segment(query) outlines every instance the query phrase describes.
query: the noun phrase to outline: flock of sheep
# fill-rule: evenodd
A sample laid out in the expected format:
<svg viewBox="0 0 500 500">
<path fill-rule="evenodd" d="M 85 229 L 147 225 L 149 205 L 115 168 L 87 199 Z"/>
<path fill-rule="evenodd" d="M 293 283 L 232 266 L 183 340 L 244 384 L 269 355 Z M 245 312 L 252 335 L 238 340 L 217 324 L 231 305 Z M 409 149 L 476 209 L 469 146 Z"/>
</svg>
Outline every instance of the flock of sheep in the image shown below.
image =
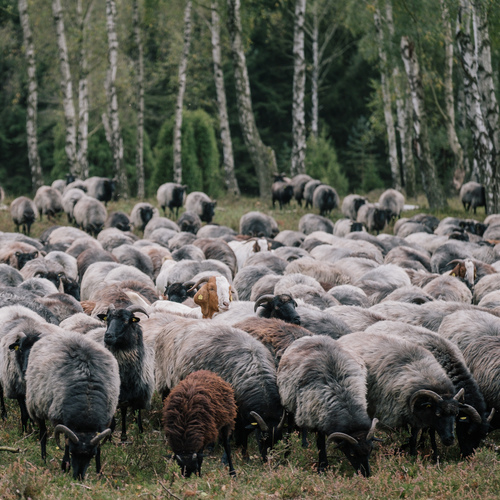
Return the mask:
<svg viewBox="0 0 500 500">
<path fill-rule="evenodd" d="M 229 227 L 212 224 L 215 202 L 201 191 L 186 195 L 186 186 L 167 182 L 158 189 L 158 204 L 164 215 L 148 203 L 138 203 L 129 215 L 118 211 L 108 215 L 105 204 L 113 195 L 113 183 L 104 177 L 40 187 L 33 201 L 22 196 L 11 204 L 12 218 L 26 233 L 0 233 L 0 387 L 2 418 L 8 418 L 3 397 L 18 400 L 23 431 L 31 420 L 38 428 L 43 459 L 46 454 L 49 421 L 56 441 L 65 436 L 62 470 L 72 469 L 74 478 L 83 478 L 93 457 L 100 472 L 100 448 L 115 433 L 117 409 L 121 414 L 121 442 L 127 442 L 127 416 L 135 412 L 139 431 L 144 433 L 141 410 L 149 410 L 154 390 L 163 398 L 163 430 L 183 474 L 201 473 L 204 448 L 220 437 L 230 475 L 236 475 L 230 449 L 236 447 L 247 457 L 248 438 L 254 434 L 263 461 L 276 442 L 299 429 L 307 446 L 307 433 L 316 433 L 319 473 L 328 467 L 327 445 L 336 443 L 356 471 L 368 477 L 376 429 L 410 428 L 409 454 L 416 455 L 419 433 L 429 434 L 434 460 L 439 454 L 436 433 L 444 447 L 457 442 L 463 457 L 473 454 L 489 431 L 500 427 L 500 324 L 500 215 L 489 215 L 482 224 L 473 219 L 444 218 L 423 214 L 401 219 L 405 198 L 396 190 L 385 191 L 376 205 L 357 195 L 345 196 L 341 208 L 345 218 L 334 223 L 322 215 L 341 205 L 334 189 L 302 176 L 276 179 L 272 199 L 285 206 L 293 197 L 321 210 L 302 216 L 297 229 L 280 231 L 273 216 L 253 211 L 242 216 L 238 233 Z M 50 217 L 63 210 L 73 225 L 51 227 L 37 239 L 29 237 L 30 226 L 39 215 Z M 377 234 L 395 217 L 394 234 Z M 175 223 L 166 216 L 184 206 L 185 210 Z M 482 204 L 469 196 L 473 209 Z"/>
</svg>

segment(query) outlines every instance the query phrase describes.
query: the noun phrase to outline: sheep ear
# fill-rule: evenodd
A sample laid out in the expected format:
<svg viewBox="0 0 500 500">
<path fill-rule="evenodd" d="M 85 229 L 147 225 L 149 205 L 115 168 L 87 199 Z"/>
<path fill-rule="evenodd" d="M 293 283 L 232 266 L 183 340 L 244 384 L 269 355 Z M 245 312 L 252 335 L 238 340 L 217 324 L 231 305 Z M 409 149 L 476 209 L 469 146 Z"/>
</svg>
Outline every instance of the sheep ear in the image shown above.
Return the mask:
<svg viewBox="0 0 500 500">
<path fill-rule="evenodd" d="M 103 321 L 107 321 L 107 314 L 102 313 L 97 315 L 98 318 Z"/>
<path fill-rule="evenodd" d="M 19 350 L 20 346 L 20 339 L 17 339 L 16 342 L 13 343 L 8 346 L 10 347 L 8 347 L 10 351 L 15 351 Z"/>
</svg>

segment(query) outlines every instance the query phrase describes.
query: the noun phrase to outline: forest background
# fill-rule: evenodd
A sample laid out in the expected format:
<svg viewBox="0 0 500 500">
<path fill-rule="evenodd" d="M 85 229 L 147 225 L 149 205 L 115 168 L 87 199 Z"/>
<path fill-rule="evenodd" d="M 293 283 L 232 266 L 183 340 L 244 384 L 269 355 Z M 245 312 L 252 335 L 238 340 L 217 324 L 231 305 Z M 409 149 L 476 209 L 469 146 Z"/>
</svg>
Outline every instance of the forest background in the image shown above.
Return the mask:
<svg viewBox="0 0 500 500">
<path fill-rule="evenodd" d="M 151 197 L 162 182 L 178 180 L 213 197 L 221 197 L 230 185 L 221 133 L 220 106 L 214 82 L 213 36 L 215 9 L 220 19 L 219 46 L 237 188 L 232 191 L 266 198 L 274 172 L 306 173 L 333 186 L 342 195 L 393 186 L 411 195 L 424 191 L 432 209 L 440 204 L 470 178 L 482 182 L 498 193 L 498 75 L 500 56 L 500 4 L 497 0 L 377 0 L 245 0 L 209 1 L 173 0 L 51 0 L 0 0 L 0 183 L 11 196 L 32 193 L 39 183 L 49 184 L 68 173 L 123 178 L 120 196 Z M 272 149 L 275 159 L 264 164 L 269 179 L 262 184 L 242 124 L 234 40 L 234 12 L 241 18 L 239 30 L 251 91 L 251 109 L 262 143 Z M 175 164 L 175 127 L 181 129 L 181 178 Z M 296 95 L 301 61 L 306 72 L 302 97 Z M 294 159 L 301 136 L 307 143 L 297 164 Z M 414 66 L 405 66 L 403 42 Z M 489 208 L 498 209 L 497 195 L 492 193 Z M 446 196 L 428 193 L 437 185 Z M 35 137 L 38 161 L 31 152 Z M 35 112 L 35 132 L 29 127 Z M 33 107 L 33 84 L 38 98 Z M 175 115 L 180 103 L 182 119 Z M 82 124 L 87 127 L 82 139 Z"/>
</svg>

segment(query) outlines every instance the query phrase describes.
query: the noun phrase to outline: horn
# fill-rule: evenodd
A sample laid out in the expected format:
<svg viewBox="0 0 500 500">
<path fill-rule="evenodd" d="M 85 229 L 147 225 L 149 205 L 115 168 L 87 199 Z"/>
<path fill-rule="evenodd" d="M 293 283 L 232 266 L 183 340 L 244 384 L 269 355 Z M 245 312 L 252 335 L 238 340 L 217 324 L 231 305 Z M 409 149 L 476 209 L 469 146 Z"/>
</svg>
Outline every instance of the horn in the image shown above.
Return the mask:
<svg viewBox="0 0 500 500">
<path fill-rule="evenodd" d="M 490 423 L 491 423 L 492 420 L 494 416 L 496 411 L 493 407 L 488 417 L 487 418 L 487 422 Z"/>
<path fill-rule="evenodd" d="M 481 417 L 475 408 L 470 405 L 466 404 L 460 404 L 460 411 L 462 411 L 468 415 L 474 423 L 479 424 L 483 423 L 482 422 L 482 418 Z"/>
<path fill-rule="evenodd" d="M 267 303 L 273 300 L 274 296 L 269 294 L 267 295 L 261 296 L 255 303 L 254 308 L 254 312 L 256 312 L 258 307 L 263 303 Z"/>
<path fill-rule="evenodd" d="M 422 396 L 427 396 L 434 400 L 434 401 L 439 402 L 443 401 L 443 398 L 433 391 L 424 389 L 423 389 L 416 391 L 412 396 L 409 403 L 412 412 L 413 412 L 415 403 L 418 398 Z"/>
<path fill-rule="evenodd" d="M 108 314 L 110 311 L 114 311 L 116 309 L 114 303 L 111 303 L 108 307 Z"/>
<path fill-rule="evenodd" d="M 461 388 L 457 394 L 455 395 L 453 399 L 457 401 L 460 401 L 464 396 L 464 388 Z"/>
<path fill-rule="evenodd" d="M 61 424 L 59 424 L 55 427 L 54 432 L 54 436 L 56 443 L 59 448 L 61 448 L 59 440 L 59 434 L 64 433 L 74 444 L 78 444 L 79 440 L 75 433 L 72 431 L 67 427 Z"/>
<path fill-rule="evenodd" d="M 284 408 L 282 416 L 279 423 L 277 427 L 277 430 L 281 430 L 285 421 L 286 411 Z"/>
<path fill-rule="evenodd" d="M 201 278 L 200 278 L 197 283 L 193 285 L 190 289 L 187 290 L 187 292 L 190 292 L 196 288 L 201 284 L 209 281 L 210 277 L 209 276 L 205 276 Z"/>
<path fill-rule="evenodd" d="M 373 438 L 374 436 L 376 426 L 379 420 L 376 418 L 375 417 L 372 421 L 372 424 L 370 429 L 367 434 L 366 439 L 367 440 L 369 440 Z"/>
<path fill-rule="evenodd" d="M 358 444 L 358 441 L 353 437 L 347 434 L 340 432 L 335 432 L 331 434 L 330 434 L 327 439 L 327 444 L 328 444 L 333 440 L 337 439 L 341 439 L 346 441 L 351 444 L 356 445 Z"/>
<path fill-rule="evenodd" d="M 462 259 L 454 259 L 450 261 L 445 265 L 448 266 L 454 264 L 464 263 L 463 262 L 465 261 Z"/>
<path fill-rule="evenodd" d="M 98 433 L 94 437 L 90 442 L 90 446 L 94 447 L 94 446 L 98 445 L 100 441 L 101 441 L 111 434 L 112 432 L 110 428 L 108 428 L 103 431 L 104 432 Z"/>
<path fill-rule="evenodd" d="M 145 309 L 141 306 L 133 304 L 127 307 L 126 310 L 133 313 L 135 312 L 139 312 L 145 314 L 149 319 L 149 315 Z"/>
<path fill-rule="evenodd" d="M 250 415 L 257 421 L 262 432 L 267 432 L 270 430 L 269 429 L 267 425 L 264 421 L 262 417 L 256 412 L 252 411 L 250 411 Z"/>
</svg>

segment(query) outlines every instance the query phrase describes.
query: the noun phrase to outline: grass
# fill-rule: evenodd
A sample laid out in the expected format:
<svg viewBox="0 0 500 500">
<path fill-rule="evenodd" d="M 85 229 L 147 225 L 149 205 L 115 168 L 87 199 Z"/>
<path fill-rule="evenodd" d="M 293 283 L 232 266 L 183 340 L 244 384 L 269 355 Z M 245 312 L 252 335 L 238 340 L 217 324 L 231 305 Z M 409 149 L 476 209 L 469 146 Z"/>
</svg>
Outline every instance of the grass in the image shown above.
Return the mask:
<svg viewBox="0 0 500 500">
<path fill-rule="evenodd" d="M 84 482 L 75 481 L 59 469 L 63 451 L 57 449 L 52 437 L 48 439 L 46 464 L 41 460 L 37 432 L 21 433 L 19 409 L 15 401 L 7 400 L 8 419 L 0 424 L 0 445 L 20 449 L 16 454 L 0 450 L 0 498 L 6 500 L 23 498 L 40 499 L 114 499 L 118 498 L 165 499 L 312 499 L 353 499 L 422 498 L 445 499 L 456 497 L 463 499 L 497 499 L 500 488 L 500 461 L 496 448 L 500 437 L 494 433 L 488 438 L 489 444 L 465 462 L 459 458 L 458 447 L 440 448 L 441 455 L 437 464 L 430 460 L 430 448 L 421 449 L 417 457 L 410 457 L 397 451 L 408 437 L 405 433 L 377 434 L 385 442 L 376 444 L 371 460 L 372 475 L 369 479 L 356 475 L 345 457 L 333 447 L 329 448 L 330 470 L 321 476 L 316 473 L 317 450 L 311 435 L 312 445 L 306 449 L 301 448 L 299 436 L 292 434 L 288 448 L 281 443 L 271 452 L 269 463 L 261 464 L 255 442 L 250 443 L 250 461 L 244 461 L 238 450 L 234 451 L 234 463 L 238 477 L 232 480 L 220 460 L 222 452 L 218 446 L 213 455 L 206 457 L 202 469 L 202 477 L 181 478 L 176 464 L 170 459 L 171 453 L 161 430 L 161 401 L 155 394 L 151 411 L 143 412 L 145 433 L 140 435 L 135 424 L 129 424 L 131 444 L 120 445 L 116 432 L 113 442 L 102 446 L 102 474 L 97 476 L 93 460 Z M 270 214 L 277 220 L 280 230 L 288 229 L 297 230 L 299 217 L 310 211 L 295 206 L 279 211 L 256 199 L 244 197 L 238 200 L 225 199 L 219 200 L 214 222 L 238 229 L 240 216 L 249 211 L 258 210 Z M 53 223 L 44 219 L 32 227 L 32 236 L 37 237 L 54 223 L 66 225 L 65 216 L 59 215 Z M 451 199 L 446 212 L 433 214 L 441 218 L 445 216 L 465 217 L 458 199 Z M 0 230 L 10 232 L 16 230 L 7 211 L 0 211 Z M 108 209 L 130 212 L 136 200 L 109 203 Z M 407 201 L 422 207 L 420 211 L 426 211 L 424 198 Z M 370 200 L 375 201 L 380 193 L 369 193 Z M 341 218 L 341 212 L 335 211 L 331 220 Z M 481 221 L 485 217 L 482 211 L 476 218 Z M 410 217 L 417 211 L 403 214 Z M 392 227 L 388 227 L 385 232 L 392 233 Z"/>
</svg>

